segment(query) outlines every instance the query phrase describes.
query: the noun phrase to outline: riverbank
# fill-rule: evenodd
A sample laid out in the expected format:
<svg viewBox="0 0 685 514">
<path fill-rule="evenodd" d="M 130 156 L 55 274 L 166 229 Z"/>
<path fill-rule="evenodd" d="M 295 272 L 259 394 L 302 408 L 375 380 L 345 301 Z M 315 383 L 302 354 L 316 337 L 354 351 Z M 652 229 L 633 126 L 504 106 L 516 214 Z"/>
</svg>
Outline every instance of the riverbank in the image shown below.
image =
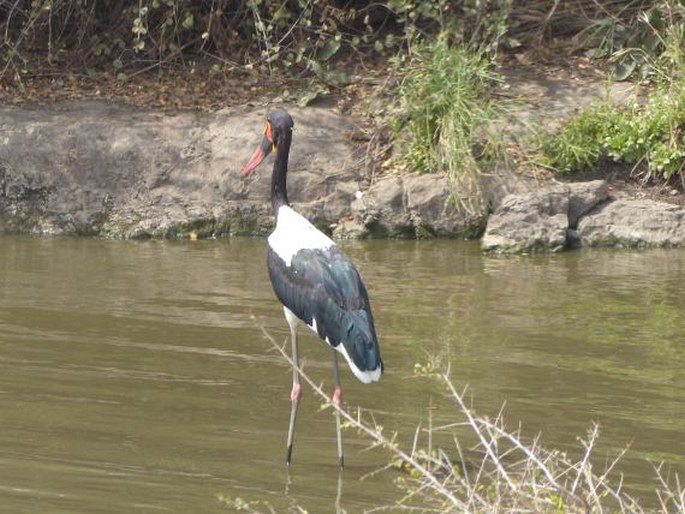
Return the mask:
<svg viewBox="0 0 685 514">
<path fill-rule="evenodd" d="M 340 238 L 389 237 L 424 238 L 428 237 L 483 238 L 483 249 L 492 252 L 557 251 L 578 246 L 685 246 L 685 215 L 682 192 L 670 187 L 639 184 L 624 167 L 614 166 L 580 177 L 580 183 L 561 184 L 558 177 L 522 166 L 500 170 L 488 179 L 493 208 L 486 220 L 451 207 L 454 186 L 442 174 L 413 174 L 377 166 L 371 147 L 375 134 L 363 109 L 387 93 L 387 85 L 375 75 L 334 91 L 322 89 L 302 102 L 303 94 L 283 96 L 285 83 L 259 84 L 248 78 L 241 85 L 198 80 L 194 88 L 185 80 L 174 87 L 138 87 L 102 84 L 100 89 L 76 81 L 50 90 L 44 83 L 35 84 L 31 94 L 19 97 L 0 108 L 0 196 L 0 232 L 45 235 L 77 234 L 111 238 L 213 237 L 267 234 L 273 223 L 268 203 L 269 174 L 263 170 L 254 180 L 244 181 L 237 173 L 256 143 L 265 113 L 274 108 L 289 108 L 297 122 L 289 179 L 290 197 L 296 208 L 323 229 Z M 512 64 L 501 68 L 505 80 L 499 93 L 512 99 L 505 130 L 515 137 L 536 123 L 553 128 L 580 109 L 606 95 L 607 82 L 601 72 L 579 57 L 568 66 Z M 612 95 L 618 102 L 634 93 L 631 85 L 613 84 Z"/>
</svg>

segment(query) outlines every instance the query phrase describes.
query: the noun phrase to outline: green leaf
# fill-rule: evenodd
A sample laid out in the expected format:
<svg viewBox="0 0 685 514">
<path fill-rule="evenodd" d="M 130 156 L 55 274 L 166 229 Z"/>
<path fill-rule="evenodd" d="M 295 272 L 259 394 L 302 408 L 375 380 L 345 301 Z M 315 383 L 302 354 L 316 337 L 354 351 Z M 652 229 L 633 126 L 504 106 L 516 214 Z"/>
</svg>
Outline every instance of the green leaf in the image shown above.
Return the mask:
<svg viewBox="0 0 685 514">
<path fill-rule="evenodd" d="M 318 61 L 310 60 L 309 63 L 312 70 L 317 76 L 321 76 L 323 73 L 323 66 Z"/>
<path fill-rule="evenodd" d="M 629 78 L 635 69 L 637 63 L 632 59 L 627 59 L 616 64 L 613 73 L 613 79 L 619 81 L 623 81 Z"/>
<path fill-rule="evenodd" d="M 182 26 L 186 29 L 192 29 L 194 25 L 194 18 L 193 14 L 189 12 L 190 13 L 187 13 L 182 23 Z"/>
<path fill-rule="evenodd" d="M 313 103 L 322 96 L 330 93 L 327 87 L 319 85 L 312 88 L 308 89 L 301 93 L 296 103 L 301 107 L 305 107 Z"/>
<path fill-rule="evenodd" d="M 319 59 L 326 61 L 332 57 L 339 49 L 341 45 L 340 40 L 336 39 L 329 39 L 318 54 Z"/>
</svg>

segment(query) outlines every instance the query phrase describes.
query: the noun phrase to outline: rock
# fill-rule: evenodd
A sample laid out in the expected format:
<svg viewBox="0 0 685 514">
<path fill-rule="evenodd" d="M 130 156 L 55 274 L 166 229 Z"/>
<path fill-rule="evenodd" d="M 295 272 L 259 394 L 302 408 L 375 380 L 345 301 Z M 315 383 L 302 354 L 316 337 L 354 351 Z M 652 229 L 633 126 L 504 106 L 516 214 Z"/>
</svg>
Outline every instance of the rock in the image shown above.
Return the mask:
<svg viewBox="0 0 685 514">
<path fill-rule="evenodd" d="M 569 195 L 569 204 L 568 219 L 569 227 L 573 229 L 577 227 L 580 218 L 600 204 L 609 198 L 609 190 L 608 183 L 603 180 L 594 180 L 596 181 L 571 183 L 567 184 Z"/>
<path fill-rule="evenodd" d="M 407 237 L 416 238 L 440 236 L 445 237 L 474 237 L 482 231 L 483 220 L 477 216 L 461 211 L 450 204 L 451 191 L 449 180 L 444 174 L 423 174 L 411 173 L 403 175 L 393 174 L 382 177 L 352 203 L 352 210 L 359 223 L 365 227 L 367 235 L 381 235 L 391 237 Z"/>
<path fill-rule="evenodd" d="M 266 110 L 245 107 L 210 113 L 183 112 L 171 115 L 103 102 L 80 102 L 42 110 L 0 106 L 0 233 L 79 234 L 119 238 L 214 236 L 233 234 L 266 234 L 274 224 L 269 202 L 270 168 L 268 161 L 246 181 L 237 173 L 258 144 Z M 346 135 L 355 127 L 351 120 L 325 108 L 289 107 L 296 124 L 288 180 L 290 202 L 319 227 L 340 237 L 476 237 L 482 230 L 484 218 L 458 208 L 452 199 L 452 184 L 444 174 L 393 174 L 379 178 L 369 188 L 361 171 L 362 156 Z M 607 183 L 603 181 L 559 185 L 535 190 L 516 190 L 530 185 L 509 181 L 504 173 L 488 186 L 495 206 L 481 245 L 489 252 L 557 251 L 574 245 L 685 246 L 683 208 L 647 200 L 609 200 Z"/>
<path fill-rule="evenodd" d="M 489 219 L 481 247 L 487 252 L 502 253 L 514 253 L 539 251 L 554 252 L 574 246 L 613 246 L 628 247 L 685 246 L 685 210 L 679 206 L 645 199 L 639 200 L 624 199 L 616 200 L 610 198 L 607 182 L 599 180 L 590 182 L 566 184 L 531 192 L 507 195 Z"/>
<path fill-rule="evenodd" d="M 484 222 L 476 214 L 472 215 L 457 208 L 451 201 L 451 189 L 449 180 L 444 174 L 408 174 L 403 180 L 406 199 L 406 208 L 416 232 L 424 231 L 437 236 L 461 236 L 476 235 Z"/>
<path fill-rule="evenodd" d="M 51 234 L 86 234 L 117 238 L 178 237 L 189 235 L 264 234 L 274 225 L 269 203 L 270 163 L 266 163 L 246 181 L 237 173 L 260 141 L 260 130 L 267 110 L 243 108 L 225 110 L 215 113 L 179 113 L 171 115 L 108 103 L 82 102 L 39 111 L 0 106 L 0 232 Z M 355 127 L 351 120 L 324 108 L 289 108 L 296 124 L 288 178 L 289 198 L 295 208 L 321 228 L 343 237 L 376 235 L 416 237 L 474 235 L 483 223 L 447 207 L 450 190 L 446 176 L 436 175 L 385 176 L 362 194 L 366 181 L 362 175 L 360 153 L 345 136 Z"/>
<path fill-rule="evenodd" d="M 585 246 L 650 247 L 685 247 L 685 210 L 679 206 L 646 199 L 635 200 L 625 199 L 612 202 L 604 205 L 582 218 L 578 224 L 577 234 L 581 244 Z"/>
<path fill-rule="evenodd" d="M 350 217 L 348 218 L 342 219 L 334 226 L 332 236 L 338 239 L 359 239 L 364 237 L 368 234 L 366 228 L 357 217 Z"/>
<path fill-rule="evenodd" d="M 507 196 L 502 202 L 499 208 L 489 219 L 482 242 L 482 247 L 486 252 L 503 253 L 515 253 L 535 251 L 549 251 L 554 252 L 562 250 L 566 244 L 566 232 L 568 228 L 568 214 L 569 198 L 567 193 L 562 191 L 548 192 L 515 194 Z"/>
<path fill-rule="evenodd" d="M 162 237 L 183 235 L 192 230 L 207 235 L 266 232 L 273 223 L 269 202 L 270 163 L 266 163 L 249 180 L 242 179 L 238 172 L 259 142 L 266 110 L 241 108 L 224 110 L 212 114 L 187 112 L 170 115 L 102 102 L 81 102 L 48 109 L 34 110 L 0 106 L 0 232 L 51 234 L 89 234 L 110 237 Z M 329 109 L 289 107 L 296 123 L 289 178 L 290 200 L 324 226 L 351 214 L 350 204 L 362 182 L 357 151 L 346 139 L 345 134 L 354 126 L 351 121 Z"/>
<path fill-rule="evenodd" d="M 530 192 L 516 193 L 506 196 L 488 220 L 486 230 L 481 243 L 484 251 L 494 253 L 549 252 L 558 252 L 573 244 L 574 236 L 572 231 L 576 226 L 580 217 L 608 198 L 608 184 L 604 181 L 599 180 L 585 183 L 565 184 Z"/>
<path fill-rule="evenodd" d="M 360 195 L 353 202 L 351 206 L 354 215 L 366 229 L 366 234 L 395 237 L 409 234 L 413 232 L 411 217 L 406 208 L 404 186 L 402 178 L 398 175 L 393 174 L 381 178 L 370 187 L 367 191 Z"/>
</svg>

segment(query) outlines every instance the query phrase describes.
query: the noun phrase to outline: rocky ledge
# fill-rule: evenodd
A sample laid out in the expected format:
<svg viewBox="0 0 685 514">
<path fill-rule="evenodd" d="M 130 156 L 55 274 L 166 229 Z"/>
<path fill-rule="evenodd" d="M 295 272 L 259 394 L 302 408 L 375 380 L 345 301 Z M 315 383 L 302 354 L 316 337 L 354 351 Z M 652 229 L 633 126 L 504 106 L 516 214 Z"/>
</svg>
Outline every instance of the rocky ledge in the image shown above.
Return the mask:
<svg viewBox="0 0 685 514">
<path fill-rule="evenodd" d="M 533 192 L 508 194 L 489 218 L 481 246 L 485 251 L 494 253 L 551 252 L 582 246 L 647 247 L 685 247 L 685 210 L 677 205 L 646 199 L 615 198 L 610 193 L 609 184 L 603 180 L 564 184 L 543 187 Z"/>
<path fill-rule="evenodd" d="M 268 200 L 270 177 L 268 164 L 247 181 L 237 173 L 259 141 L 266 108 L 245 107 L 212 113 L 165 113 L 100 102 L 82 102 L 46 109 L 0 107 L 0 233 L 21 233 L 50 235 L 79 234 L 118 238 L 212 236 L 267 233 L 273 223 Z M 354 122 L 329 109 L 288 107 L 296 121 L 288 182 L 290 199 L 297 210 L 337 237 L 476 237 L 483 234 L 483 249 L 489 252 L 557 251 L 577 246 L 685 246 L 685 213 L 681 206 L 647 200 L 614 198 L 606 181 L 541 186 L 504 196 L 488 219 L 470 216 L 450 207 L 451 186 L 445 177 L 438 175 L 386 175 L 370 181 L 364 172 L 365 145 L 353 144 Z"/>
<path fill-rule="evenodd" d="M 81 102 L 48 109 L 0 108 L 0 233 L 23 233 L 43 235 L 80 234 L 114 238 L 179 237 L 218 237 L 227 235 L 268 233 L 274 223 L 269 202 L 270 168 L 268 163 L 247 180 L 240 177 L 239 171 L 261 139 L 261 131 L 267 108 L 244 107 L 211 113 L 165 113 L 102 102 Z M 296 122 L 288 180 L 289 198 L 296 208 L 321 228 L 339 237 L 468 237 L 482 233 L 484 219 L 467 219 L 446 207 L 450 192 L 447 180 L 437 175 L 409 175 L 384 177 L 372 184 L 364 174 L 365 145 L 354 145 L 352 136 L 356 128 L 352 120 L 329 109 L 288 107 Z"/>
</svg>

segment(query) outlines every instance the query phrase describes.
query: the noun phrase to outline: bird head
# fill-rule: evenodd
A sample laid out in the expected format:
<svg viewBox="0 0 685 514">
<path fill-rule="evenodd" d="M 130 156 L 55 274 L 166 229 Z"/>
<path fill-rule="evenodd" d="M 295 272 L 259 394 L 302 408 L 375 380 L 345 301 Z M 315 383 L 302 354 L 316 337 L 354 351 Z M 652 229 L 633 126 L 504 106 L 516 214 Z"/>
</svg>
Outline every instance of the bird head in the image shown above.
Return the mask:
<svg viewBox="0 0 685 514">
<path fill-rule="evenodd" d="M 278 110 L 268 114 L 265 124 L 262 142 L 257 148 L 250 159 L 241 170 L 241 176 L 248 177 L 271 152 L 277 152 L 281 145 L 290 140 L 290 138 L 294 124 L 292 117 L 286 111 Z"/>
</svg>

